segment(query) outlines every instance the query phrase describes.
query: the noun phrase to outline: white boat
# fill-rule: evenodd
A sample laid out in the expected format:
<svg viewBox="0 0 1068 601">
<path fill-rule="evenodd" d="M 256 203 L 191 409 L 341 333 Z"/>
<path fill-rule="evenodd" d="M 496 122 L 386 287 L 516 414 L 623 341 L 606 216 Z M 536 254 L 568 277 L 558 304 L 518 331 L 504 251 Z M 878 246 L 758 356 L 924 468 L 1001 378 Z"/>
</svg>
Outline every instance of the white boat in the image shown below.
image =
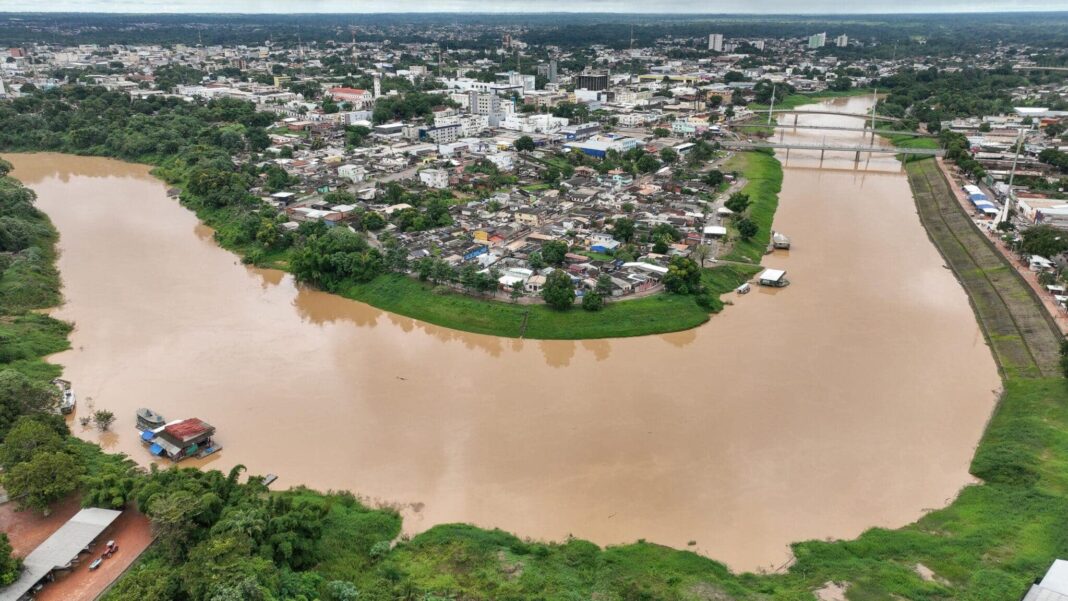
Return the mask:
<svg viewBox="0 0 1068 601">
<path fill-rule="evenodd" d="M 59 405 L 59 409 L 62 414 L 68 414 L 74 411 L 76 404 L 76 397 L 69 381 L 57 378 L 52 381 L 61 391 L 61 400 Z"/>
</svg>

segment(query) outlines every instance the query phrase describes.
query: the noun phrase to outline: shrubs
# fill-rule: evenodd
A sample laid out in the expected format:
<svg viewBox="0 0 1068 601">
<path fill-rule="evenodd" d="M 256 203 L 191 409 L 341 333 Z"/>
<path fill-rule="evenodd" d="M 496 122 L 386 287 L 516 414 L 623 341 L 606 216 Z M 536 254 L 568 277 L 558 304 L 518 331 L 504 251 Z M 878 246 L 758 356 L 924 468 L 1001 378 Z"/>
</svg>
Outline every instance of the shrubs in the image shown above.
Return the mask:
<svg viewBox="0 0 1068 601">
<path fill-rule="evenodd" d="M 598 311 L 602 309 L 604 305 L 604 299 L 597 291 L 590 291 L 583 296 L 582 303 L 582 308 L 587 311 Z"/>
<path fill-rule="evenodd" d="M 1038 481 L 1039 477 L 1037 470 L 1038 460 L 1035 455 L 1019 443 L 1007 441 L 1003 442 L 990 442 L 980 446 L 972 462 L 971 469 L 972 474 L 990 484 L 1001 484 L 1015 486 L 1032 486 Z"/>
</svg>

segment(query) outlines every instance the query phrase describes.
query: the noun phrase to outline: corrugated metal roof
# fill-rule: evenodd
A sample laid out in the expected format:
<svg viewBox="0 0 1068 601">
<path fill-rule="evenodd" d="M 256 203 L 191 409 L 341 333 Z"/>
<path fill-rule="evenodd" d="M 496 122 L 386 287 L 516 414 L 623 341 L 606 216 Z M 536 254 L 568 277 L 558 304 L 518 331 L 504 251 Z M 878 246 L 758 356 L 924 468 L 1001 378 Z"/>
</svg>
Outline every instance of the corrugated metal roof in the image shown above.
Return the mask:
<svg viewBox="0 0 1068 601">
<path fill-rule="evenodd" d="M 53 570 L 66 565 L 103 532 L 120 515 L 121 511 L 98 508 L 82 509 L 25 558 L 23 570 L 18 580 L 9 586 L 0 590 L 0 601 L 17 601 Z"/>
</svg>

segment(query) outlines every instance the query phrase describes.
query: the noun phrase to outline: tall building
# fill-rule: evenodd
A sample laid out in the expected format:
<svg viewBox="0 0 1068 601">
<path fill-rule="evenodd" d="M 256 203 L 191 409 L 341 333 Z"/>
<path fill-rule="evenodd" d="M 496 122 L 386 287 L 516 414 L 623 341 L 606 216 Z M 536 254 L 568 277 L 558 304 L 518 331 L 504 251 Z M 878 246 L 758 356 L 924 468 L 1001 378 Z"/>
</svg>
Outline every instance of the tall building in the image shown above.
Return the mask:
<svg viewBox="0 0 1068 601">
<path fill-rule="evenodd" d="M 723 44 L 724 38 L 723 34 L 709 34 L 708 39 L 708 49 L 717 52 L 723 52 Z"/>
<path fill-rule="evenodd" d="M 761 51 L 765 49 L 765 41 L 763 40 L 756 40 L 751 42 L 752 46 Z"/>
<path fill-rule="evenodd" d="M 583 89 L 593 91 L 607 90 L 609 86 L 609 77 L 607 73 L 595 72 L 590 71 L 577 75 L 575 89 Z"/>
<path fill-rule="evenodd" d="M 845 34 L 841 34 L 836 39 L 836 47 L 843 48 L 848 46 L 849 40 L 848 36 Z"/>
<path fill-rule="evenodd" d="M 549 82 L 554 83 L 558 82 L 558 62 L 556 58 L 552 58 L 549 62 L 549 69 L 548 78 Z"/>
<path fill-rule="evenodd" d="M 823 48 L 826 44 L 826 32 L 821 33 L 810 36 L 808 42 L 808 48 L 811 49 Z"/>
</svg>

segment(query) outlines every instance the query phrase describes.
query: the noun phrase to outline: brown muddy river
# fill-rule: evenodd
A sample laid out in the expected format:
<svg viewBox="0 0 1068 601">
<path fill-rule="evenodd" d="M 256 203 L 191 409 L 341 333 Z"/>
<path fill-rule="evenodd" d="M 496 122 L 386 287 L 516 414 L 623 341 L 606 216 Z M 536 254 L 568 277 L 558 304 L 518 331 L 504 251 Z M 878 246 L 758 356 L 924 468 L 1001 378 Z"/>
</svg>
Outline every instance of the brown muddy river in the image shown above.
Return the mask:
<svg viewBox="0 0 1068 601">
<path fill-rule="evenodd" d="M 578 342 L 519 341 L 450 331 L 297 286 L 287 274 L 248 268 L 212 242 L 210 231 L 173 200 L 144 167 L 109 160 L 47 154 L 6 156 L 60 230 L 65 301 L 56 316 L 76 322 L 71 351 L 56 355 L 80 397 L 79 414 L 106 407 L 120 417 L 109 434 L 73 426 L 79 435 L 148 463 L 134 428 L 134 409 L 148 405 L 171 419 L 198 416 L 215 425 L 224 450 L 206 463 L 216 469 L 244 463 L 255 473 L 277 473 L 281 484 L 352 490 L 373 501 L 403 506 L 410 533 L 448 522 L 469 522 L 540 539 L 560 540 L 570 534 L 608 545 L 640 539 L 695 550 L 741 570 L 768 569 L 789 559 L 788 542 L 811 538 L 854 537 L 870 526 L 901 526 L 948 502 L 969 479 L 966 468 L 995 400 L 999 379 L 964 293 L 924 234 L 898 163 L 890 155 L 853 164 L 853 155 L 829 156 L 817 171 L 818 156 L 791 151 L 775 227 L 793 237 L 794 250 L 766 257 L 765 265 L 787 269 L 792 286 L 776 292 L 756 290 L 699 329 L 671 335 Z M 859 124 L 854 118 L 806 116 L 800 123 Z M 834 102 L 846 111 L 863 112 L 867 99 Z M 823 139 L 820 131 L 801 130 L 785 139 Z M 859 136 L 839 133 L 827 139 L 857 142 Z"/>
</svg>

